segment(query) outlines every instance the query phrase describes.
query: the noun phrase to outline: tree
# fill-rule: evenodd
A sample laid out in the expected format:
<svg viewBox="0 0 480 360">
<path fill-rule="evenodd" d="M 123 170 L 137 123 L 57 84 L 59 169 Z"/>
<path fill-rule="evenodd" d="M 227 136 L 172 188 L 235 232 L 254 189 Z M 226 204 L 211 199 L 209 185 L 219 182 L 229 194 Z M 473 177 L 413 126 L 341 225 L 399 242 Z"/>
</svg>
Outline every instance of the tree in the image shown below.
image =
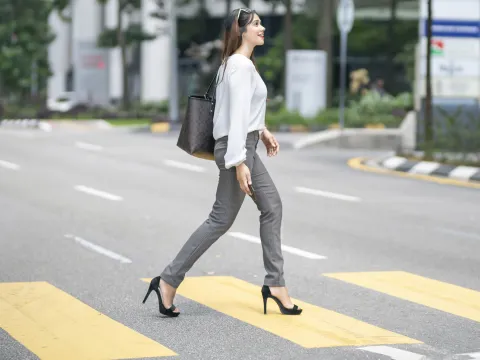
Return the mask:
<svg viewBox="0 0 480 360">
<path fill-rule="evenodd" d="M 3 0 L 0 4 L 0 43 L 2 47 L 0 54 L 0 96 L 8 95 L 12 98 L 21 102 L 26 99 L 31 92 L 41 91 L 46 88 L 47 79 L 51 74 L 48 59 L 48 45 L 54 40 L 55 34 L 51 31 L 48 21 L 51 11 L 57 11 L 61 14 L 68 5 L 68 0 L 51 0 L 47 1 L 29 0 Z"/>
<path fill-rule="evenodd" d="M 246 8 L 250 8 L 251 4 L 251 0 L 242 0 L 242 2 L 245 6 Z"/>
<path fill-rule="evenodd" d="M 431 72 L 431 51 L 432 29 L 432 0 L 428 0 L 427 34 L 427 51 L 426 62 L 427 60 L 426 69 L 426 88 L 425 111 L 424 127 L 425 135 L 425 160 L 432 160 L 433 156 L 433 129 L 432 106 L 432 95 Z"/>
<path fill-rule="evenodd" d="M 233 10 L 232 8 L 233 0 L 226 0 L 226 15 L 227 15 Z"/>
<path fill-rule="evenodd" d="M 327 107 L 332 107 L 333 83 L 333 15 L 335 0 L 324 0 L 318 5 L 320 5 L 317 12 L 318 23 L 317 24 L 317 48 L 326 52 L 327 60 L 327 70 L 326 93 L 327 97 L 326 102 Z"/>
<path fill-rule="evenodd" d="M 122 104 L 125 109 L 130 109 L 130 98 L 128 76 L 127 49 L 134 44 L 138 44 L 144 41 L 152 40 L 156 38 L 156 34 L 150 34 L 143 31 L 140 23 L 131 23 L 126 28 L 123 21 L 124 15 L 131 15 L 132 13 L 141 9 L 142 0 L 118 0 L 117 17 L 116 27 L 105 29 L 99 36 L 97 40 L 98 46 L 106 48 L 114 48 L 119 47 L 121 52 L 122 73 L 123 81 L 123 87 Z M 97 0 L 100 4 L 105 5 L 110 0 Z"/>
<path fill-rule="evenodd" d="M 387 62 L 388 60 L 386 79 L 386 85 L 387 89 L 393 85 L 395 81 L 395 66 L 396 44 L 396 29 L 397 15 L 397 11 L 399 0 L 390 0 L 390 18 L 387 27 L 387 32 L 389 41 L 388 50 L 388 55 Z"/>
</svg>

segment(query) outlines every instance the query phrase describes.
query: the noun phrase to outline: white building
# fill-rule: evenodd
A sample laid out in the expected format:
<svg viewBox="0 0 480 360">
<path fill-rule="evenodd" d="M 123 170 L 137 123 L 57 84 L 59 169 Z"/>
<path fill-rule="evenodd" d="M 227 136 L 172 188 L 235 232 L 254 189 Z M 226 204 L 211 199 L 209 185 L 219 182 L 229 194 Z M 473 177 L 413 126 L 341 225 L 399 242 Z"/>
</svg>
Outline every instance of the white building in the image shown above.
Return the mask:
<svg viewBox="0 0 480 360">
<path fill-rule="evenodd" d="M 50 23 L 57 36 L 56 40 L 50 45 L 49 57 L 53 75 L 50 79 L 48 88 L 49 96 L 54 97 L 63 92 L 70 90 L 81 93 L 82 97 L 92 90 L 95 97 L 105 93 L 107 99 L 122 98 L 122 71 L 120 49 L 96 49 L 97 37 L 102 31 L 104 27 L 112 28 L 117 25 L 118 0 L 110 0 L 106 6 L 100 6 L 96 0 L 72 0 L 68 12 L 72 19 L 72 22 L 63 22 L 57 13 L 51 14 Z M 159 101 L 167 98 L 169 73 L 169 37 L 161 36 L 156 39 L 145 43 L 141 45 L 141 53 L 140 76 L 133 84 L 143 101 Z M 154 33 L 162 25 L 160 20 L 152 18 L 149 14 L 157 9 L 153 0 L 144 0 L 140 13 L 124 16 L 123 23 L 128 26 L 129 21 L 136 21 L 141 23 L 145 31 Z M 71 69 L 75 70 L 73 84 L 69 89 L 68 82 L 68 74 Z M 130 58 L 135 54 L 129 53 Z M 89 86 L 95 87 L 90 90 Z"/>
<path fill-rule="evenodd" d="M 110 0 L 105 7 L 98 4 L 97 0 L 72 0 L 68 13 L 72 17 L 72 22 L 63 22 L 57 13 L 51 14 L 50 23 L 57 36 L 49 49 L 49 57 L 53 75 L 49 81 L 48 87 L 49 97 L 55 97 L 66 91 L 72 91 L 96 101 L 103 102 L 121 98 L 122 94 L 122 73 L 120 49 L 96 49 L 97 38 L 104 27 L 111 28 L 117 25 L 117 12 L 118 0 Z M 137 68 L 130 80 L 130 92 L 143 102 L 155 102 L 168 99 L 170 68 L 170 43 L 168 35 L 162 35 L 151 41 L 143 42 L 138 52 L 132 51 L 129 55 Z M 122 18 L 125 25 L 132 21 L 141 23 L 145 31 L 154 33 L 161 27 L 169 29 L 168 23 L 151 17 L 150 13 L 156 10 L 156 0 L 142 0 L 142 8 L 140 12 Z M 227 11 L 225 0 L 205 0 L 207 9 L 212 17 L 224 17 Z M 418 18 L 418 0 L 413 0 L 406 5 L 403 1 L 398 13 L 399 18 Z M 381 13 L 378 7 L 367 8 L 357 11 L 356 17 L 373 18 L 388 17 L 388 11 Z M 251 0 L 251 6 L 260 14 L 272 13 L 272 7 L 262 0 Z M 178 8 L 178 15 L 184 17 L 196 16 L 197 6 Z M 305 0 L 294 1 L 294 12 L 303 11 Z M 273 11 L 279 15 L 285 12 L 283 5 L 278 5 Z M 240 0 L 232 0 L 232 8 L 245 6 Z M 69 73 L 73 70 L 73 84 L 69 86 Z M 377 0 L 377 4 L 384 0 Z"/>
</svg>

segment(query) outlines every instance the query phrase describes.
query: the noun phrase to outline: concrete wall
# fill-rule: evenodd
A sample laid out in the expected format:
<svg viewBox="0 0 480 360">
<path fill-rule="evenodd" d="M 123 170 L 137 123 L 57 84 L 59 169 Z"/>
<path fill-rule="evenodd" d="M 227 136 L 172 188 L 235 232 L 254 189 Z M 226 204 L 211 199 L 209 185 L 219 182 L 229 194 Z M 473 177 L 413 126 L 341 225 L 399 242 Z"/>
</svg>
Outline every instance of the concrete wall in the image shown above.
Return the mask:
<svg viewBox="0 0 480 360">
<path fill-rule="evenodd" d="M 119 48 L 109 50 L 109 92 L 110 98 L 119 99 L 122 97 L 123 91 L 122 92 L 123 84 L 122 70 L 121 59 L 121 52 Z M 117 22 L 118 0 L 111 0 L 106 4 L 105 15 L 105 26 L 108 28 L 112 28 L 117 26 Z"/>
<path fill-rule="evenodd" d="M 169 94 L 170 70 L 170 39 L 167 34 L 158 37 L 152 41 L 142 43 L 141 66 L 141 97 L 144 102 L 156 102 L 168 99 Z M 160 27 L 168 29 L 168 25 L 163 21 L 158 20 L 151 17 L 150 13 L 156 10 L 156 6 L 154 0 L 142 0 L 142 22 L 144 31 L 151 33 L 156 33 Z"/>
</svg>

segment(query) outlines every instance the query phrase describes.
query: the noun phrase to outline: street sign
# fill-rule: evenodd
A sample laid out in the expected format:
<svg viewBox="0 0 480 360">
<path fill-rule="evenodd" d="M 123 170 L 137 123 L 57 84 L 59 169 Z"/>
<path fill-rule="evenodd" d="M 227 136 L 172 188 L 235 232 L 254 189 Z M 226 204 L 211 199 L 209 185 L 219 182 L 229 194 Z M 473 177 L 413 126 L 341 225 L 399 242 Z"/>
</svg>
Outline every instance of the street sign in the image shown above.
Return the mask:
<svg viewBox="0 0 480 360">
<path fill-rule="evenodd" d="M 355 15 L 355 8 L 353 0 L 341 0 L 338 6 L 337 11 L 337 24 L 340 31 L 343 32 L 349 33 L 353 26 Z"/>
<path fill-rule="evenodd" d="M 342 131 L 344 126 L 345 100 L 346 80 L 347 45 L 348 35 L 353 26 L 355 15 L 354 4 L 353 0 L 340 0 L 337 10 L 337 24 L 340 31 L 340 66 L 341 64 L 340 73 L 340 97 L 339 126 Z"/>
<path fill-rule="evenodd" d="M 480 39 L 480 20 L 444 20 L 432 19 L 432 36 L 436 37 L 455 38 L 469 38 Z M 428 24 L 426 19 L 423 20 L 422 36 L 427 36 L 427 28 Z"/>
</svg>

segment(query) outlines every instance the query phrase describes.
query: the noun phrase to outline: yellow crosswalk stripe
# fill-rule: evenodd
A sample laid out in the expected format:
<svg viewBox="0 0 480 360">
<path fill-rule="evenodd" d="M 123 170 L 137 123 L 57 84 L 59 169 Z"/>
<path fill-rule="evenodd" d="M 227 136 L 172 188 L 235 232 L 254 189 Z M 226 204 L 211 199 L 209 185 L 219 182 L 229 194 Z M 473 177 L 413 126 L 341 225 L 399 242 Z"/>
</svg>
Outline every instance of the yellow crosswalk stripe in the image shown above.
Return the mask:
<svg viewBox="0 0 480 360">
<path fill-rule="evenodd" d="M 95 310 L 77 299 L 46 282 L 24 282 L 20 283 L 0 283 L 0 327 L 41 359 L 57 360 L 112 359 L 127 359 L 150 357 L 172 356 L 177 354 L 169 349 Z"/>
<path fill-rule="evenodd" d="M 399 271 L 389 271 L 385 272 L 332 273 L 323 275 L 374 290 L 396 297 L 439 310 L 479 322 L 480 322 L 480 292 L 436 280 L 431 279 L 416 275 L 411 273 Z"/>
<path fill-rule="evenodd" d="M 298 316 L 283 316 L 270 298 L 266 316 L 263 312 L 263 303 L 259 287 L 234 277 L 209 276 L 207 277 L 187 277 L 177 290 L 178 294 L 202 304 L 222 313 L 230 316 L 274 334 L 306 348 L 320 348 L 342 346 L 353 346 L 391 344 L 412 344 L 421 342 L 374 326 L 339 313 L 316 306 L 294 299 L 294 302 L 304 309 L 302 314 Z M 148 283 L 151 279 L 141 279 Z"/>
</svg>

